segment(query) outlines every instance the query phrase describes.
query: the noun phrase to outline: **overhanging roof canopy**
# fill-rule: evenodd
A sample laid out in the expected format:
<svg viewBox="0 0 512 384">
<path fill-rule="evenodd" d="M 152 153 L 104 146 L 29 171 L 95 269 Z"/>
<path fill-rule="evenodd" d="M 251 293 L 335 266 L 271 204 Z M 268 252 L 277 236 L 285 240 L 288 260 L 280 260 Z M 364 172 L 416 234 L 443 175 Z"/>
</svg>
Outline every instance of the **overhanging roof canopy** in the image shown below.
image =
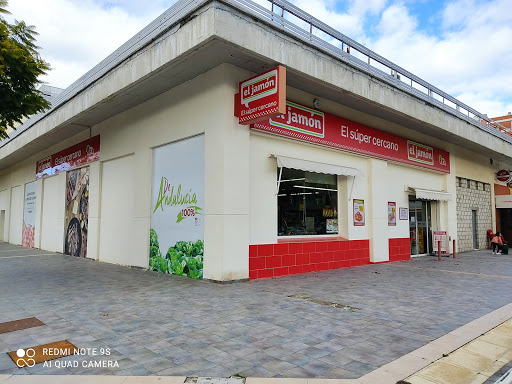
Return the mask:
<svg viewBox="0 0 512 384">
<path fill-rule="evenodd" d="M 432 200 L 441 201 L 451 201 L 452 197 L 451 193 L 440 191 L 431 190 L 409 187 L 405 187 L 406 192 L 414 193 L 418 199 Z"/>
<path fill-rule="evenodd" d="M 277 160 L 278 167 L 283 168 L 289 168 L 301 170 L 310 172 L 314 172 L 328 174 L 332 174 L 346 176 L 365 176 L 362 172 L 356 168 L 340 166 L 318 162 L 300 159 L 277 155 L 272 155 L 273 158 L 274 156 Z"/>
</svg>

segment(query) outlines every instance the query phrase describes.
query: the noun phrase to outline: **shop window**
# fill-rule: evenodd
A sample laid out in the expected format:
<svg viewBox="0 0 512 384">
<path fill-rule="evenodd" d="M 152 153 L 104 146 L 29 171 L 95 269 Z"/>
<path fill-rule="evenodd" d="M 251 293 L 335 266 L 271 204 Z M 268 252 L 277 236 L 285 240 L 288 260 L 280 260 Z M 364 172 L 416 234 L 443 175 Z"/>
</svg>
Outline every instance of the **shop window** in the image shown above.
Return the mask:
<svg viewBox="0 0 512 384">
<path fill-rule="evenodd" d="M 278 201 L 278 236 L 329 235 L 338 234 L 337 179 L 337 175 L 324 174 L 292 169 L 283 168 L 279 184 Z M 278 169 L 277 176 L 279 181 L 280 168 Z"/>
</svg>

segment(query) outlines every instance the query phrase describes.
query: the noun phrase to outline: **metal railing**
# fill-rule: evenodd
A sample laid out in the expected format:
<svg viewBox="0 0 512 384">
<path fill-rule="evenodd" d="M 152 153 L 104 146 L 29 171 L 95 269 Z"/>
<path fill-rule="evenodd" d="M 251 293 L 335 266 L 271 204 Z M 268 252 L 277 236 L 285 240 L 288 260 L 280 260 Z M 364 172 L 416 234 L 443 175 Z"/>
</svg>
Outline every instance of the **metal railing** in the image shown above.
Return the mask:
<svg viewBox="0 0 512 384">
<path fill-rule="evenodd" d="M 319 20 L 286 0 L 267 0 L 270 4 L 270 10 L 249 0 L 221 0 L 249 12 L 271 23 L 276 27 L 342 61 L 355 68 L 423 100 L 455 116 L 508 142 L 512 143 L 512 137 L 505 133 L 510 130 L 436 87 L 408 71 L 367 48 Z M 301 27 L 298 23 L 291 22 L 294 17 L 299 20 L 306 28 Z M 331 43 L 328 38 L 339 44 L 341 48 Z M 325 34 L 327 38 L 318 36 L 318 32 Z"/>
<path fill-rule="evenodd" d="M 402 90 L 470 123 L 479 128 L 512 144 L 512 138 L 505 133 L 506 128 L 432 85 L 346 36 L 285 0 L 269 0 L 269 9 L 249 0 L 218 0 L 270 24 L 275 28 L 288 34 L 359 70 Z M 87 88 L 130 57 L 151 44 L 166 32 L 179 25 L 180 21 L 214 0 L 180 0 L 170 8 L 63 91 L 54 99 L 50 110 L 31 116 L 15 131 L 10 134 L 10 139 L 0 141 L 0 148 Z M 341 48 L 331 43 L 328 38 L 341 44 Z M 319 32 L 328 36 L 323 38 L 314 34 Z M 290 21 L 292 17 L 298 19 L 297 24 Z M 300 23 L 305 24 L 307 29 L 301 28 Z M 358 58 L 355 54 L 362 56 L 364 60 Z"/>
</svg>

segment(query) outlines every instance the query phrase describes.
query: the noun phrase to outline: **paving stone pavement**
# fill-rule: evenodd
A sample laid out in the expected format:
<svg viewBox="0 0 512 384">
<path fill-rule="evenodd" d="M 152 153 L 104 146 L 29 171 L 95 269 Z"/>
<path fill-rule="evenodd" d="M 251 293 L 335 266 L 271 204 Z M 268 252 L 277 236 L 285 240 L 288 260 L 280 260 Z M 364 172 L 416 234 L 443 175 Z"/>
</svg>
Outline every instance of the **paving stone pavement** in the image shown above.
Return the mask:
<svg viewBox="0 0 512 384">
<path fill-rule="evenodd" d="M 405 262 L 389 263 L 224 285 L 167 275 L 0 243 L 0 323 L 35 316 L 47 325 L 0 335 L 0 374 L 82 374 L 208 376 L 226 377 L 236 374 L 249 377 L 357 378 L 414 350 L 447 333 L 512 301 L 512 255 L 492 255 L 489 250 L 460 254 L 458 259 L 422 257 Z M 70 356 L 58 361 L 79 361 L 78 367 L 43 367 L 41 363 L 31 368 L 18 369 L 5 352 L 64 339 L 79 347 L 110 350 L 111 356 Z M 117 360 L 119 368 L 87 368 L 81 361 Z M 359 309 L 351 311 L 300 298 L 291 298 L 292 295 L 346 305 Z"/>
</svg>

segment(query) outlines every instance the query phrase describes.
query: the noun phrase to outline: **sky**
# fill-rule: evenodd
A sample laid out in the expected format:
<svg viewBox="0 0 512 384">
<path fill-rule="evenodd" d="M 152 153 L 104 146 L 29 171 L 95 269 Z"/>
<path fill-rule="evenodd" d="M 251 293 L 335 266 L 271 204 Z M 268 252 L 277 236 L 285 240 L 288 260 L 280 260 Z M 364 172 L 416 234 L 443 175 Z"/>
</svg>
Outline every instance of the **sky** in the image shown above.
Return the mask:
<svg viewBox="0 0 512 384">
<path fill-rule="evenodd" d="M 296 5 L 337 30 L 465 103 L 480 112 L 492 117 L 505 115 L 512 110 L 512 0 L 343 0 L 290 0 Z M 152 0 L 148 2 L 137 0 L 10 0 L 8 8 L 13 17 L 36 27 L 41 55 L 53 68 L 42 80 L 49 85 L 66 88 L 177 1 L 175 0 Z M 268 0 L 254 0 L 265 7 L 270 7 Z"/>
</svg>

